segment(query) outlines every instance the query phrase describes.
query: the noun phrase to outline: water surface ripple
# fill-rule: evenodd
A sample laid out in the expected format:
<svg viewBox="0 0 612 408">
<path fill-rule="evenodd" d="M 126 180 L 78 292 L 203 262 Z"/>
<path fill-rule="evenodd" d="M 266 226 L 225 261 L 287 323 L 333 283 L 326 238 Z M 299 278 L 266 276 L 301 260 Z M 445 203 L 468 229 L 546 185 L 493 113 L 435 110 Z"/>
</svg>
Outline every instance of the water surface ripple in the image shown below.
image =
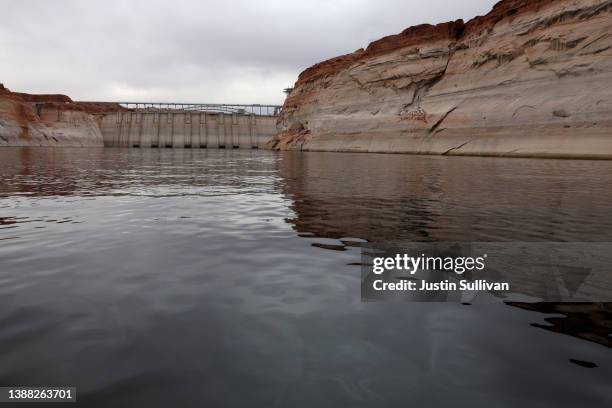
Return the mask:
<svg viewBox="0 0 612 408">
<path fill-rule="evenodd" d="M 457 406 L 612 406 L 612 307 L 608 304 L 471 305 L 361 303 L 360 294 L 359 243 L 402 240 L 521 241 L 612 241 L 612 162 L 317 153 L 285 153 L 227 150 L 4 149 L 0 156 L 0 385 L 75 385 L 78 389 L 78 405 L 125 407 L 211 406 L 350 407 Z"/>
</svg>

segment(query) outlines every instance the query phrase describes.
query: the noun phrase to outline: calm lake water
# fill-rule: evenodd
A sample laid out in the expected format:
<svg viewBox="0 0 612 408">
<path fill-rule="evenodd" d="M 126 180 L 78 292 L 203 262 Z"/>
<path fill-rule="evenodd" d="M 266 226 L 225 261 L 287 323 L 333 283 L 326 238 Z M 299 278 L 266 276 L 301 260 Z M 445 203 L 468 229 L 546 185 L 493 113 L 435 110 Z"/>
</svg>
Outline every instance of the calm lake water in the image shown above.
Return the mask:
<svg viewBox="0 0 612 408">
<path fill-rule="evenodd" d="M 589 407 L 612 406 L 612 304 L 494 304 L 490 305 L 363 303 L 360 298 L 360 243 L 403 240 L 520 241 L 612 241 L 612 162 L 321 153 L 286 153 L 234 150 L 198 150 L 30 149 L 0 148 L 0 385 L 76 385 L 79 406 L 147 407 L 196 406 L 334 407 L 477 406 Z"/>
</svg>

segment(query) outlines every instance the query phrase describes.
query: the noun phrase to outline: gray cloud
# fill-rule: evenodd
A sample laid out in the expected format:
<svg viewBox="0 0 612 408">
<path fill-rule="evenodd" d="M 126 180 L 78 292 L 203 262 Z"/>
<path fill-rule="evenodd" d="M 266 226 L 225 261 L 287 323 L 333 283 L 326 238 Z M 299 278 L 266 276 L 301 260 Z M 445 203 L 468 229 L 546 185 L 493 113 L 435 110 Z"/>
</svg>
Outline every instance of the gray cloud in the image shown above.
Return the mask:
<svg viewBox="0 0 612 408">
<path fill-rule="evenodd" d="M 483 14 L 493 6 L 495 0 L 428 0 L 390 0 L 228 1 L 60 0 L 54 1 L 0 0 L 1 19 L 0 32 L 0 81 L 13 90 L 40 93 L 65 93 L 78 100 L 118 100 L 250 103 L 282 103 L 284 87 L 292 85 L 303 69 L 326 58 L 353 51 L 380 37 L 398 32 L 409 26 L 426 22 L 435 23 Z"/>
</svg>

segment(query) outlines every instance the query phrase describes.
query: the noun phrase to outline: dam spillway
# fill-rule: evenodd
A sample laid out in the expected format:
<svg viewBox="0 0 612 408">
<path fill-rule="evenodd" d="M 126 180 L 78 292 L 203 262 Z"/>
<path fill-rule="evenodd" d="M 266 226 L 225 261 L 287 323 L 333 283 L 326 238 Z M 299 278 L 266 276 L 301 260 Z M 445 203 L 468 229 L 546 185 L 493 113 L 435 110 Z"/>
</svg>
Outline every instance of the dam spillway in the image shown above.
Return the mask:
<svg viewBox="0 0 612 408">
<path fill-rule="evenodd" d="M 200 104 L 166 104 L 166 108 L 152 104 L 137 104 L 133 107 L 125 103 L 130 109 L 126 111 L 101 113 L 96 116 L 103 136 L 104 146 L 109 147 L 170 148 L 231 148 L 252 149 L 261 148 L 276 132 L 276 122 L 280 107 L 268 105 L 222 105 Z"/>
</svg>

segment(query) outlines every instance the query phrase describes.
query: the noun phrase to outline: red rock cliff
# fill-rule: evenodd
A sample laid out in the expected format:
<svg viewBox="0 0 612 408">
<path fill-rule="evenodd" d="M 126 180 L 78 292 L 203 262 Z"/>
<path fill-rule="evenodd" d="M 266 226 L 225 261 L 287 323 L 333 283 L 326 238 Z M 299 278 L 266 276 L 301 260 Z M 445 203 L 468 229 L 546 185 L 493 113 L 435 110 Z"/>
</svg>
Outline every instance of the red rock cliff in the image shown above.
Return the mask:
<svg viewBox="0 0 612 408">
<path fill-rule="evenodd" d="M 110 103 L 94 103 L 74 102 L 66 95 L 35 95 L 23 93 L 12 92 L 0 84 L 0 146 L 103 146 L 102 137 L 98 124 L 92 114 L 125 109 L 118 105 Z"/>
<path fill-rule="evenodd" d="M 268 144 L 276 149 L 498 155 L 612 158 L 612 0 L 505 0 L 495 5 L 491 12 L 466 23 L 460 20 L 436 25 L 420 25 L 373 42 L 367 48 L 314 65 L 303 72 L 286 100 L 278 126 L 281 133 Z"/>
</svg>

